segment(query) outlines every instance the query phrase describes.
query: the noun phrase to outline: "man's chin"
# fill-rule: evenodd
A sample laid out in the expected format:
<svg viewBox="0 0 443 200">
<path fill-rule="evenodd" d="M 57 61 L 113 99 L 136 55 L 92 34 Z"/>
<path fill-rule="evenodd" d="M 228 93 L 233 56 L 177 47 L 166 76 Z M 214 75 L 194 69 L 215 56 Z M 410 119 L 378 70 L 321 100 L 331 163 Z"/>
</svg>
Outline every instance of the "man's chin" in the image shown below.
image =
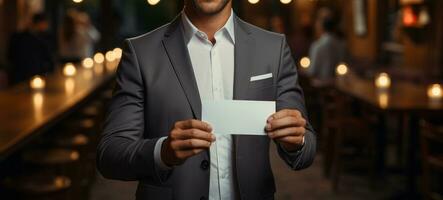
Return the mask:
<svg viewBox="0 0 443 200">
<path fill-rule="evenodd" d="M 216 8 L 201 8 L 200 11 L 201 14 L 209 16 L 218 14 L 219 12 L 220 14 L 220 9 Z"/>
<path fill-rule="evenodd" d="M 202 2 L 198 5 L 196 5 L 197 8 L 201 14 L 206 15 L 215 15 L 221 12 L 226 6 L 228 2 L 220 3 L 222 4 L 215 2 Z"/>
</svg>

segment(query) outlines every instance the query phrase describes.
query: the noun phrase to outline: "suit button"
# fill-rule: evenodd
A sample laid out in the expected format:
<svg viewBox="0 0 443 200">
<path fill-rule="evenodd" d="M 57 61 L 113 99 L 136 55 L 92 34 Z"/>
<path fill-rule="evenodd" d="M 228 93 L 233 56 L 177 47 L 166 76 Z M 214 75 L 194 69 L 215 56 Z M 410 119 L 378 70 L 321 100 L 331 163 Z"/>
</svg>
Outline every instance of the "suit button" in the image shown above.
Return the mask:
<svg viewBox="0 0 443 200">
<path fill-rule="evenodd" d="M 201 163 L 200 168 L 201 166 L 201 169 L 205 170 L 209 169 L 209 162 L 207 160 L 203 160 Z"/>
<path fill-rule="evenodd" d="M 200 197 L 200 200 L 206 200 L 208 199 L 204 196 Z"/>
</svg>

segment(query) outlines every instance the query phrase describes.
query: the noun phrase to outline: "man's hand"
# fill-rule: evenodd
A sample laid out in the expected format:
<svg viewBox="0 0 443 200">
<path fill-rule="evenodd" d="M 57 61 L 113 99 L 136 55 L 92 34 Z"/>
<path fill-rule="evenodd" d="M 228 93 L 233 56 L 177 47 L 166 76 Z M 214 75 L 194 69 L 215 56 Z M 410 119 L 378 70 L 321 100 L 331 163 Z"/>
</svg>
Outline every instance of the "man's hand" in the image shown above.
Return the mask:
<svg viewBox="0 0 443 200">
<path fill-rule="evenodd" d="M 182 121 L 176 122 L 173 128 L 170 133 L 169 137 L 163 142 L 162 147 L 161 154 L 161 158 L 164 163 L 169 166 L 173 166 L 181 164 L 188 158 L 193 156 L 209 148 L 215 140 L 215 136 L 211 133 L 212 129 L 210 125 L 204 122 L 196 120 L 186 120 Z"/>
<path fill-rule="evenodd" d="M 290 151 L 295 151 L 299 149 L 303 144 L 303 140 L 305 132 L 306 121 L 298 110 L 293 110 L 285 109 L 273 114 L 268 118 L 266 127 L 265 129 L 271 139 L 273 139 L 280 143 L 285 150 Z"/>
</svg>

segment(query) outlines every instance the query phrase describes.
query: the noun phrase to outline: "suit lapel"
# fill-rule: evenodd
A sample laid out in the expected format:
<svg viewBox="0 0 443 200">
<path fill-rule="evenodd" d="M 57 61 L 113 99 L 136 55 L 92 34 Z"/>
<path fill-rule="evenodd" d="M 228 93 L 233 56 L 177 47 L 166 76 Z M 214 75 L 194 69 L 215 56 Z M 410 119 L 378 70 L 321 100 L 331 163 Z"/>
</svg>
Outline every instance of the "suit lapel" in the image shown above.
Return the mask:
<svg viewBox="0 0 443 200">
<path fill-rule="evenodd" d="M 234 93 L 234 100 L 247 100 L 248 98 L 247 94 L 248 90 L 251 69 L 254 65 L 253 61 L 254 57 L 253 58 L 254 53 L 255 45 L 254 39 L 242 20 L 235 16 L 235 31 L 235 40 L 236 38 L 235 47 L 235 56 Z M 233 135 L 234 146 L 236 158 L 239 158 L 239 154 L 240 150 L 239 147 L 240 140 L 242 136 Z"/>
<path fill-rule="evenodd" d="M 234 27 L 235 33 L 235 59 L 234 90 L 234 100 L 244 100 L 247 98 L 246 93 L 248 88 L 250 75 L 250 70 L 253 65 L 253 57 L 255 46 L 254 40 L 250 34 L 251 34 L 243 22 L 237 17 L 235 17 L 235 29 Z"/>
<path fill-rule="evenodd" d="M 187 48 L 186 48 L 183 36 L 183 31 L 181 27 L 181 15 L 179 15 L 171 24 L 163 40 L 163 44 L 171 63 L 175 73 L 183 89 L 193 112 L 194 118 L 201 119 L 201 102 L 197 84 Z"/>
</svg>

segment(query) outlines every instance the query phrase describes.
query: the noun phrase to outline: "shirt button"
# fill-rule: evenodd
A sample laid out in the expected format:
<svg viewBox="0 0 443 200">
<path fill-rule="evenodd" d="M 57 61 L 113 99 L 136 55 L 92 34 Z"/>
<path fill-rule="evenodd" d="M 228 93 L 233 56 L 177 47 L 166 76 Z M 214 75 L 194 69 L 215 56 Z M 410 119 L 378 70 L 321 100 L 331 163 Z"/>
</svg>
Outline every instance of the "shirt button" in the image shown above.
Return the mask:
<svg viewBox="0 0 443 200">
<path fill-rule="evenodd" d="M 201 163 L 200 167 L 202 168 L 200 169 L 207 170 L 209 167 L 209 162 L 207 160 L 203 160 Z"/>
</svg>

